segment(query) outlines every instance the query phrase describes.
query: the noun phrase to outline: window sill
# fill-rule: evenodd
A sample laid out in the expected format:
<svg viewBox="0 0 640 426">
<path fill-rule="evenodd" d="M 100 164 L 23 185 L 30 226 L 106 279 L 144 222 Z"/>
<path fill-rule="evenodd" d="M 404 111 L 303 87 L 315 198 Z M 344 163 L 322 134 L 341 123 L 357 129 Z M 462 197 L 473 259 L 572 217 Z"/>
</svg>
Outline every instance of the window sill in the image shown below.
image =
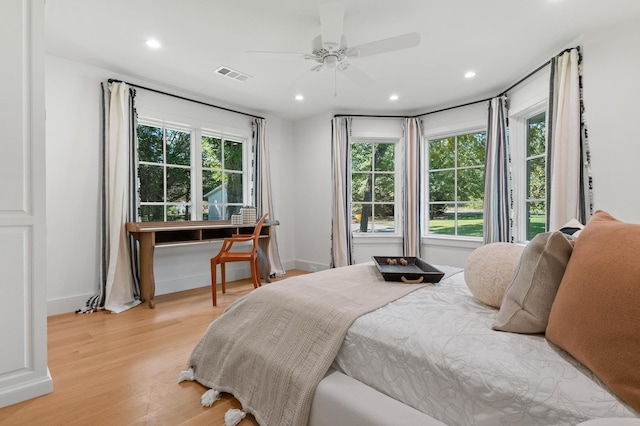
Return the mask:
<svg viewBox="0 0 640 426">
<path fill-rule="evenodd" d="M 474 249 L 484 244 L 482 238 L 476 237 L 448 236 L 433 235 L 429 235 L 422 238 L 422 244 L 427 245 L 433 246 L 450 247 L 457 247 Z"/>
<path fill-rule="evenodd" d="M 387 234 L 381 233 L 354 233 L 352 234 L 354 242 L 365 243 L 370 243 L 374 244 L 376 243 L 385 244 L 402 241 L 402 236 L 398 234 L 392 233 Z"/>
</svg>

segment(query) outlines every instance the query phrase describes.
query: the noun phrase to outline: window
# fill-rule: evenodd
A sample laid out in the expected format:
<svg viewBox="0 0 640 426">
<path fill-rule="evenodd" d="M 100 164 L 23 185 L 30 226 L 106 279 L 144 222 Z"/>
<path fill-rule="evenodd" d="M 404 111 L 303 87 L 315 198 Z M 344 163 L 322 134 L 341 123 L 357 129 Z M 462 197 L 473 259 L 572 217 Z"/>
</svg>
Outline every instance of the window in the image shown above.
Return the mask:
<svg viewBox="0 0 640 426">
<path fill-rule="evenodd" d="M 351 176 L 352 186 L 351 190 L 352 232 L 357 233 L 396 233 L 395 201 L 396 183 L 395 173 L 396 167 L 395 142 L 387 141 L 353 141 L 351 145 Z"/>
<path fill-rule="evenodd" d="M 248 144 L 243 138 L 223 137 L 199 128 L 155 123 L 153 120 L 141 119 L 137 129 L 138 173 L 137 177 L 139 201 L 138 220 L 143 221 L 220 220 L 227 220 L 248 202 L 250 192 L 247 177 L 248 163 Z"/>
<path fill-rule="evenodd" d="M 428 140 L 428 170 L 427 174 L 428 202 L 428 233 L 433 234 L 474 237 L 481 237 L 483 233 L 484 164 L 485 158 L 486 132 L 480 131 L 472 133 L 463 134 Z"/>
<path fill-rule="evenodd" d="M 237 214 L 242 206 L 244 194 L 243 177 L 243 142 L 235 140 L 228 140 L 212 136 L 202 136 L 201 140 L 202 154 L 202 172 L 203 206 L 202 220 L 222 220 L 230 218 L 232 214 Z"/>
<path fill-rule="evenodd" d="M 542 112 L 526 119 L 526 154 L 525 158 L 526 182 L 525 210 L 526 224 L 526 239 L 530 241 L 533 237 L 539 233 L 545 232 L 546 228 L 546 113 Z"/>
<path fill-rule="evenodd" d="M 190 146 L 191 136 L 189 131 L 140 124 L 138 128 L 138 174 L 139 196 L 139 220 L 144 221 L 166 221 L 189 220 L 192 206 L 191 185 L 191 151 Z"/>
</svg>

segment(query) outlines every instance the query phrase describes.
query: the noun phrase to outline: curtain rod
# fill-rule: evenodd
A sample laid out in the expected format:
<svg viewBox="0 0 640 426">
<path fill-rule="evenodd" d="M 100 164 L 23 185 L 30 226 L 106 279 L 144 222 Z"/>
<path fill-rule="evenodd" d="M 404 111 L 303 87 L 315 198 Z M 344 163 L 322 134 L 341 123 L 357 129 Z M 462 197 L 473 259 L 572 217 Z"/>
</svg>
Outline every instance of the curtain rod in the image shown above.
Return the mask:
<svg viewBox="0 0 640 426">
<path fill-rule="evenodd" d="M 125 83 L 133 87 L 169 96 L 183 100 L 219 109 L 243 115 L 264 120 L 264 117 L 262 117 L 255 115 L 239 111 L 200 101 L 169 93 L 154 89 L 130 83 L 125 81 L 114 79 L 108 79 L 109 84 L 113 82 L 120 83 Z"/>
<path fill-rule="evenodd" d="M 436 113 L 472 105 L 479 103 L 490 101 L 493 98 L 487 98 L 480 100 L 474 101 L 463 104 L 445 108 L 416 115 L 410 116 L 399 116 L 387 115 L 383 116 L 373 115 L 358 115 L 338 114 L 334 115 L 334 118 L 341 117 L 356 117 L 379 118 L 415 118 Z M 516 87 L 551 63 L 551 60 L 549 60 L 512 85 L 497 96 L 503 96 Z M 580 46 L 575 46 L 577 47 L 565 49 L 553 57 L 561 56 L 565 53 L 570 51 L 575 48 L 580 52 Z"/>
</svg>

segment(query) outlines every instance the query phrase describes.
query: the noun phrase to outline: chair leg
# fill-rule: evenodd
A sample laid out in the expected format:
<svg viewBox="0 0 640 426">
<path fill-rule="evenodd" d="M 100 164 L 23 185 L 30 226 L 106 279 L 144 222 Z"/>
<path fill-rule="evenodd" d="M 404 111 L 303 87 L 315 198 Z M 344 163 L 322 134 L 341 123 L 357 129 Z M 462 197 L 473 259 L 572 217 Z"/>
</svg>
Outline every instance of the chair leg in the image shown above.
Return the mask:
<svg viewBox="0 0 640 426">
<path fill-rule="evenodd" d="M 217 305 L 216 295 L 217 297 L 216 278 L 217 280 L 216 273 L 217 265 L 214 260 L 215 259 L 211 259 L 211 275 L 212 295 L 212 299 L 213 307 Z"/>
<path fill-rule="evenodd" d="M 255 259 L 250 262 L 251 264 L 251 272 L 254 289 L 260 287 L 261 283 L 259 274 L 258 265 L 257 259 Z"/>
<path fill-rule="evenodd" d="M 225 286 L 226 280 L 226 276 L 225 263 L 223 262 L 220 263 L 221 269 L 221 283 L 222 293 L 225 294 L 226 292 L 226 284 Z"/>
</svg>

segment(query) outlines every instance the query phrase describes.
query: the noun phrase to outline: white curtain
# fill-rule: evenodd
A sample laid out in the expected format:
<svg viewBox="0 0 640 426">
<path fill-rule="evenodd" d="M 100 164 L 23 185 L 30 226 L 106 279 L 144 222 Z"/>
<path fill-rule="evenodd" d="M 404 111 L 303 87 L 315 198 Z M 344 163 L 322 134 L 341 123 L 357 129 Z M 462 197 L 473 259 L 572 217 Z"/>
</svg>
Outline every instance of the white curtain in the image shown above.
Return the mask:
<svg viewBox="0 0 640 426">
<path fill-rule="evenodd" d="M 508 148 L 507 115 L 506 96 L 499 96 L 489 101 L 487 133 L 485 155 L 485 189 L 483 222 L 484 220 L 484 243 L 505 242 L 511 242 L 512 235 L 510 214 L 512 207 L 512 203 L 510 187 L 510 157 Z"/>
<path fill-rule="evenodd" d="M 588 174 L 588 148 L 582 115 L 580 65 L 580 55 L 578 49 L 574 48 L 551 60 L 551 72 L 547 148 L 547 192 L 548 230 L 557 230 L 572 219 L 577 219 L 585 224 L 591 215 L 590 182 Z"/>
<path fill-rule="evenodd" d="M 404 216 L 403 239 L 403 256 L 421 257 L 421 222 L 420 218 L 421 192 L 420 184 L 421 180 L 421 163 L 422 133 L 420 120 L 417 118 L 404 118 L 404 127 L 405 165 L 404 172 Z"/>
<path fill-rule="evenodd" d="M 131 168 L 135 161 L 132 154 L 135 140 L 135 110 L 133 106 L 133 91 L 124 83 L 109 83 L 105 113 L 104 188 L 106 198 L 103 202 L 104 215 L 106 275 L 104 285 L 104 308 L 116 313 L 122 312 L 139 304 L 141 300 L 135 295 L 137 285 L 132 264 L 130 240 L 125 229 L 125 223 L 135 219 L 130 217 L 132 204 L 131 200 L 134 196 L 131 186 Z"/>
<path fill-rule="evenodd" d="M 267 121 L 261 118 L 256 118 L 253 123 L 254 133 L 253 131 L 254 140 L 255 188 L 256 208 L 260 217 L 267 212 L 269 213 L 269 218 L 277 218 L 273 206 L 271 186 L 270 162 L 268 149 L 267 130 Z M 279 253 L 277 238 L 277 227 L 270 227 L 269 257 L 271 270 L 270 275 L 283 276 L 285 273 Z"/>
<path fill-rule="evenodd" d="M 332 170 L 333 200 L 332 207 L 333 211 L 332 226 L 331 267 L 333 268 L 351 265 L 353 261 L 350 222 L 351 224 L 350 209 L 351 190 L 350 173 L 350 140 L 351 118 L 345 117 L 335 117 L 332 121 Z"/>
</svg>

